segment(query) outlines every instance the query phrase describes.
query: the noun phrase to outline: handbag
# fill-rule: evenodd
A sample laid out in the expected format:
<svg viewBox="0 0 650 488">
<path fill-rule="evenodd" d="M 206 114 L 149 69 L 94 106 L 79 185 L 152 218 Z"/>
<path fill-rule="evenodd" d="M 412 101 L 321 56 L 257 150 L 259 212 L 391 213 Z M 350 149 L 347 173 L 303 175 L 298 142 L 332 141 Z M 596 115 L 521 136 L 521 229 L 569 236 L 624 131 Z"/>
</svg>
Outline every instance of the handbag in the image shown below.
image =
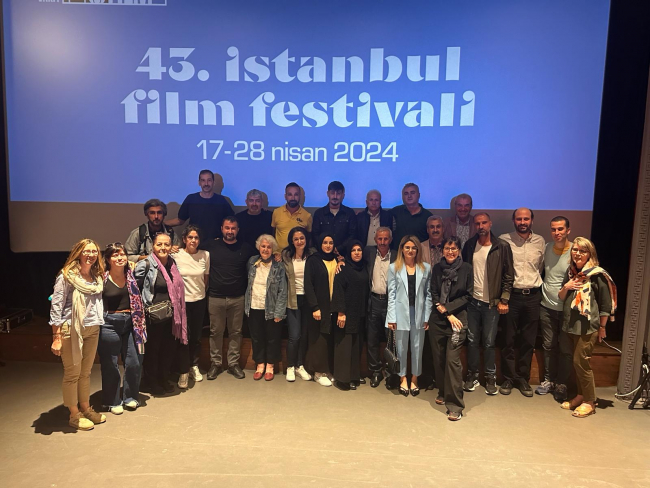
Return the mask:
<svg viewBox="0 0 650 488">
<path fill-rule="evenodd" d="M 400 371 L 400 361 L 397 355 L 396 341 L 395 336 L 395 331 L 389 329 L 388 338 L 386 346 L 383 351 L 383 358 L 387 365 L 386 370 L 389 375 L 398 375 Z"/>
<path fill-rule="evenodd" d="M 172 304 L 170 300 L 164 300 L 166 301 L 159 302 L 146 307 L 145 310 L 145 314 L 148 325 L 155 325 L 163 322 L 172 318 L 173 318 L 173 308 Z"/>
</svg>

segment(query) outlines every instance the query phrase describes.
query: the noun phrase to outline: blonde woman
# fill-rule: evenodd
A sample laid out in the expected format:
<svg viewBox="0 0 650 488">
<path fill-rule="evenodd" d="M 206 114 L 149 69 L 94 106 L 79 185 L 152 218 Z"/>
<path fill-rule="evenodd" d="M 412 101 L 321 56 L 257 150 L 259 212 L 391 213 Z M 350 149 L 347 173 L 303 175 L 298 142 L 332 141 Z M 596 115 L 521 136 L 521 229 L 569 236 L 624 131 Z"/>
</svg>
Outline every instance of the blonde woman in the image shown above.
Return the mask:
<svg viewBox="0 0 650 488">
<path fill-rule="evenodd" d="M 573 417 L 583 418 L 596 413 L 595 407 L 596 399 L 594 375 L 590 365 L 590 360 L 596 341 L 601 342 L 606 336 L 606 323 L 613 317 L 616 310 L 616 288 L 609 274 L 600 267 L 595 247 L 591 241 L 582 237 L 577 237 L 571 246 L 570 265 L 558 295 L 564 302 L 562 331 L 560 337 L 560 349 L 563 361 L 568 364 L 572 357 L 577 383 L 578 393 L 575 398 L 561 405 L 562 409 L 573 410 Z"/>
<path fill-rule="evenodd" d="M 416 378 L 422 373 L 422 357 L 425 332 L 429 328 L 428 321 L 432 307 L 430 283 L 431 269 L 430 265 L 424 262 L 420 250 L 420 241 L 416 236 L 406 235 L 400 242 L 395 262 L 390 264 L 388 274 L 388 300 L 386 326 L 395 333 L 397 350 L 400 363 L 400 385 L 399 390 L 402 395 L 409 396 L 409 390 L 412 396 L 417 396 L 420 392 Z M 410 386 L 407 380 L 407 360 L 410 341 L 411 349 L 411 377 Z"/>
<path fill-rule="evenodd" d="M 91 239 L 83 239 L 74 245 L 61 271 L 57 276 L 51 301 L 50 322 L 53 335 L 52 352 L 62 358 L 64 370 L 63 387 L 63 403 L 70 410 L 69 425 L 79 430 L 92 430 L 95 424 L 106 422 L 105 415 L 95 412 L 89 403 L 90 391 L 90 376 L 96 353 L 104 313 L 102 297 L 104 282 L 104 267 L 99 255 L 99 245 Z"/>
</svg>

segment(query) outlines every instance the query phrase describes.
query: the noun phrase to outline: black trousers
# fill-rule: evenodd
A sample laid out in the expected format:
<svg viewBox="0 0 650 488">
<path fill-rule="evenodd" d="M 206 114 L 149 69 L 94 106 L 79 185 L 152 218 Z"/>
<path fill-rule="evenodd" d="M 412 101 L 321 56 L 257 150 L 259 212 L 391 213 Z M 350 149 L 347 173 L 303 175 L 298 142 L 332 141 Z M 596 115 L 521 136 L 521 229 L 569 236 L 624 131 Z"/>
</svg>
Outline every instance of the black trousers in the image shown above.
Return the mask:
<svg viewBox="0 0 650 488">
<path fill-rule="evenodd" d="M 150 387 L 157 386 L 164 386 L 168 379 L 170 371 L 170 367 L 175 354 L 177 343 L 172 334 L 172 318 L 161 323 L 153 325 L 147 324 L 147 341 L 145 345 L 145 351 L 143 368 L 145 380 Z"/>
<path fill-rule="evenodd" d="M 308 343 L 308 347 L 305 360 L 305 368 L 310 374 L 319 373 L 330 374 L 333 370 L 333 339 L 331 334 L 327 333 L 322 333 L 320 329 L 320 321 L 313 320 L 313 315 L 309 320 Z M 331 328 L 336 327 L 336 315 L 332 315 L 330 319 L 332 322 Z"/>
<path fill-rule="evenodd" d="M 250 309 L 248 317 L 248 325 L 252 341 L 253 359 L 256 364 L 274 364 L 280 360 L 281 352 L 281 334 L 282 328 L 280 323 L 276 323 L 273 319 L 265 320 L 265 311 Z"/>
<path fill-rule="evenodd" d="M 207 307 L 207 300 L 205 298 L 195 302 L 186 302 L 187 328 L 188 344 L 184 345 L 177 340 L 177 347 L 179 372 L 182 374 L 188 373 L 191 367 L 198 366 L 201 346 L 201 341 L 203 324 Z"/>
<path fill-rule="evenodd" d="M 531 364 L 538 330 L 540 311 L 541 292 L 539 290 L 529 295 L 524 295 L 513 291 L 509 303 L 509 310 L 506 316 L 505 344 L 502 350 L 502 356 L 501 369 L 503 377 L 507 380 L 514 381 L 521 379 L 529 380 Z"/>
<path fill-rule="evenodd" d="M 352 381 L 359 381 L 360 377 L 360 337 L 358 333 L 347 333 L 342 329 L 337 326 L 334 330 L 333 337 L 334 356 L 333 375 L 334 379 L 342 383 L 349 383 Z"/>
<path fill-rule="evenodd" d="M 444 398 L 445 404 L 447 408 L 450 412 L 462 412 L 465 406 L 463 396 L 462 365 L 460 357 L 461 349 L 466 337 L 466 327 L 460 331 L 458 343 L 454 344 L 451 339 L 453 332 L 451 326 L 441 327 L 435 324 L 430 324 L 429 333 L 432 350 L 436 384 L 439 389 L 439 396 Z"/>
<path fill-rule="evenodd" d="M 367 360 L 368 368 L 371 373 L 376 372 L 380 372 L 382 368 L 382 362 L 379 354 L 380 342 L 386 342 L 385 325 L 387 309 L 387 299 L 381 300 L 376 297 L 371 295 L 370 300 L 370 306 L 369 313 L 366 324 L 367 346 Z"/>
</svg>

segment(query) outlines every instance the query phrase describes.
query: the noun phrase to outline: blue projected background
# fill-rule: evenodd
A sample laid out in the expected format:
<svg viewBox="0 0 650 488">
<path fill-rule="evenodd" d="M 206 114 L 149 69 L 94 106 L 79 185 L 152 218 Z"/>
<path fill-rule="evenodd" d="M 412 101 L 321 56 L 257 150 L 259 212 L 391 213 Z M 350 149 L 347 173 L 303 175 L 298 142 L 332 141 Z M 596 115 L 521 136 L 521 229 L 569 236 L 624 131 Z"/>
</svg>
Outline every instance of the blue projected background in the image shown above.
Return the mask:
<svg viewBox="0 0 650 488">
<path fill-rule="evenodd" d="M 251 187 L 266 191 L 272 206 L 283 204 L 284 184 L 295 180 L 305 188 L 307 207 L 324 205 L 327 182 L 339 178 L 346 186 L 346 205 L 363 208 L 367 189 L 380 188 L 386 208 L 401 203 L 400 187 L 410 180 L 420 184 L 423 204 L 430 208 L 447 208 L 451 196 L 462 191 L 473 194 L 479 208 L 508 209 L 523 205 L 538 209 L 592 210 L 609 7 L 608 0 L 487 1 L 408 1 L 190 0 L 97 2 L 4 0 L 3 7 L 10 197 L 11 201 L 140 203 L 151 197 L 180 202 L 187 193 L 198 191 L 197 172 L 206 167 L 224 176 L 224 193 L 239 202 Z M 571 175 L 579 175 L 579 184 L 564 192 Z"/>
</svg>

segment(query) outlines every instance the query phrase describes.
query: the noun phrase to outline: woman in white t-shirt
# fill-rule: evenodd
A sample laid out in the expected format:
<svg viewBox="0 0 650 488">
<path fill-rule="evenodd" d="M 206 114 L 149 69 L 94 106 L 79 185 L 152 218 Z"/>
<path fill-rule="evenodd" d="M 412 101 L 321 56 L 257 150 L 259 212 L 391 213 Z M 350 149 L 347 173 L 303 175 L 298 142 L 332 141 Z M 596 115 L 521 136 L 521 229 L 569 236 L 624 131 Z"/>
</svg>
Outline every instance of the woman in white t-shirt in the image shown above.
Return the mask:
<svg viewBox="0 0 650 488">
<path fill-rule="evenodd" d="M 203 377 L 198 366 L 200 351 L 202 329 L 206 310 L 206 290 L 208 282 L 210 263 L 210 257 L 207 251 L 198 249 L 200 242 L 200 229 L 194 225 L 188 225 L 182 235 L 182 248 L 173 256 L 184 282 L 187 322 L 188 344 L 180 346 L 179 355 L 179 368 L 181 373 L 178 383 L 179 388 L 184 389 L 188 388 L 188 380 L 190 372 L 195 382 L 202 381 Z"/>
</svg>

